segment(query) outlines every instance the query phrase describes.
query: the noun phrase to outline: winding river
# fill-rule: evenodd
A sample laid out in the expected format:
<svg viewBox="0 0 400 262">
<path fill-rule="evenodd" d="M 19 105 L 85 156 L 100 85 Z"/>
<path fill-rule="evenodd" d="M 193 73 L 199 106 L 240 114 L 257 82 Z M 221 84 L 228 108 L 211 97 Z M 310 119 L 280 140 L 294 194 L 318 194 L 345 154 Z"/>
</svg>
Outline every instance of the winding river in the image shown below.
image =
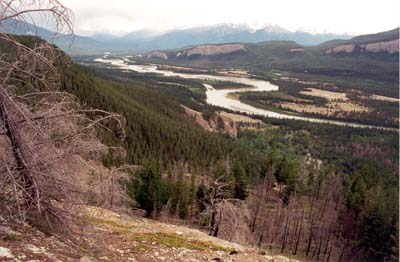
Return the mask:
<svg viewBox="0 0 400 262">
<path fill-rule="evenodd" d="M 128 60 L 123 58 L 121 59 L 103 57 L 93 60 L 96 62 L 109 64 L 122 70 L 139 72 L 140 73 L 154 73 L 169 77 L 179 77 L 187 79 L 212 80 L 240 83 L 252 86 L 251 88 L 221 89 L 215 89 L 212 85 L 204 83 L 203 84 L 206 88 L 206 101 L 208 104 L 244 113 L 282 119 L 290 119 L 343 126 L 363 128 L 375 128 L 393 130 L 398 130 L 396 129 L 388 128 L 334 120 L 322 119 L 289 115 L 258 108 L 244 103 L 240 101 L 229 97 L 228 94 L 237 92 L 256 91 L 275 91 L 279 89 L 278 85 L 274 85 L 267 81 L 235 76 L 209 75 L 205 74 L 179 73 L 168 70 L 161 70 L 155 65 L 128 64 Z"/>
</svg>

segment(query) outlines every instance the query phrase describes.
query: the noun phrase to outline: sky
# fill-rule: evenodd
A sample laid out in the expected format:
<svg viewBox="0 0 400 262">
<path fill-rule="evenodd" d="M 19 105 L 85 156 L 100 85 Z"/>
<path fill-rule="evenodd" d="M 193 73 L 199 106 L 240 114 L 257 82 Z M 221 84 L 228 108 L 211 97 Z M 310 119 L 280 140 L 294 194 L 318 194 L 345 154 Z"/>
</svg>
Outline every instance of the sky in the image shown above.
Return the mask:
<svg viewBox="0 0 400 262">
<path fill-rule="evenodd" d="M 400 0 L 338 0 L 332 1 L 316 0 L 195 0 L 72 0 L 61 0 L 61 2 L 74 11 L 75 34 L 88 35 L 99 33 L 109 33 L 117 35 L 122 35 L 133 31 L 145 29 L 159 31 L 200 26 L 205 26 L 223 23 L 246 24 L 254 28 L 259 28 L 265 25 L 277 25 L 292 31 L 301 30 L 316 33 L 345 33 L 354 35 L 379 32 L 392 29 L 400 25 L 399 20 Z"/>
</svg>

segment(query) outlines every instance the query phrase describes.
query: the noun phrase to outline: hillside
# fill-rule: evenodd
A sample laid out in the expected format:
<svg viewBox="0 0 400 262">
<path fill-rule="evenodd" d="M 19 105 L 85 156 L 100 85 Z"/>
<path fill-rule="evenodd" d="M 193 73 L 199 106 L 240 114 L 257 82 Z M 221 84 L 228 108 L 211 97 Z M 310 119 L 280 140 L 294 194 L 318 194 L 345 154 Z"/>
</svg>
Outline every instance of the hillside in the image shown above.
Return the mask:
<svg viewBox="0 0 400 262">
<path fill-rule="evenodd" d="M 42 169 L 51 168 L 51 174 L 44 170 L 34 174 L 35 182 L 41 183 L 37 190 L 43 198 L 57 196 L 50 201 L 52 206 L 43 201 L 46 212 L 52 212 L 50 217 L 34 216 L 32 210 L 27 211 L 26 220 L 21 224 L 10 218 L 8 212 L 14 209 L 14 201 L 3 196 L 10 194 L 10 187 L 4 177 L 9 177 L 11 172 L 9 168 L 6 176 L 1 176 L 1 205 L 7 205 L 7 211 L 2 208 L 0 213 L 0 261 L 117 261 L 193 261 L 198 259 L 203 261 L 229 259 L 234 256 L 237 261 L 264 258 L 272 261 L 273 257 L 260 254 L 255 250 L 247 249 L 242 246 L 209 236 L 201 231 L 161 223 L 137 217 L 128 210 L 129 205 L 124 191 L 119 191 L 126 181 L 130 169 L 123 168 L 128 173 L 122 174 L 112 165 L 118 162 L 115 158 L 103 159 L 103 163 L 110 165 L 110 170 L 101 164 L 101 157 L 106 155 L 107 148 L 98 141 L 115 142 L 120 133 L 111 138 L 101 128 L 97 130 L 84 126 L 88 132 L 79 134 L 80 138 L 72 141 L 68 139 L 74 131 L 88 119 L 92 110 L 88 109 L 87 116 L 77 120 L 63 117 L 67 112 L 50 116 L 46 121 L 54 139 L 61 137 L 68 145 L 57 143 L 57 150 L 65 149 L 68 154 L 62 156 L 62 161 L 51 160 L 53 166 L 47 165 Z M 189 149 L 190 155 L 177 151 L 177 158 L 159 159 L 166 161 L 195 161 L 195 150 L 201 150 L 202 161 L 210 161 L 218 159 L 217 155 L 207 155 L 218 142 L 212 141 L 202 147 L 201 143 L 213 138 L 219 139 L 220 135 L 209 133 L 196 126 L 192 120 L 186 118 L 180 105 L 170 97 L 140 86 L 113 82 L 71 63 L 63 53 L 59 53 L 58 60 L 53 61 L 61 74 L 61 87 L 81 96 L 82 101 L 93 106 L 111 108 L 124 114 L 129 122 L 127 129 L 127 139 L 128 159 L 121 161 L 138 162 L 145 158 L 156 158 L 155 152 L 160 152 L 162 148 L 150 144 L 151 148 L 137 154 L 130 148 L 157 142 L 155 128 L 162 128 L 163 143 L 175 143 L 170 139 L 178 133 L 179 140 L 198 147 Z M 2 134 L 0 151 L 6 167 L 15 168 L 9 148 L 14 146 L 14 130 Z M 15 47 L 9 42 L 2 40 L 0 47 L 1 52 L 9 59 L 16 53 Z M 20 44 L 32 47 L 46 42 L 34 37 L 17 37 Z M 31 151 L 36 156 L 52 156 L 50 147 Z M 7 122 L 4 96 L 1 92 L 1 123 Z M 24 137 L 30 130 L 21 125 L 28 121 L 19 121 L 18 125 L 19 137 Z M 138 130 L 149 137 L 150 141 L 141 137 L 135 142 L 131 131 Z M 29 90 L 25 85 L 16 83 L 24 96 Z M 92 207 L 76 204 L 86 201 L 105 208 Z M 104 208 L 126 210 L 130 215 L 110 211 Z M 44 119 L 42 115 L 31 118 L 36 123 Z M 70 202 L 60 192 L 69 192 Z M 183 150 L 183 144 L 169 150 Z M 46 105 L 59 106 L 50 99 Z M 79 183 L 79 187 L 69 190 L 73 183 Z M 69 103 L 68 96 L 64 93 L 63 101 Z M 9 130 L 12 124 L 4 125 L 4 130 Z M 110 128 L 116 128 L 113 124 L 104 122 Z M 45 158 L 37 165 L 43 168 Z M 196 141 L 186 141 L 187 135 Z M 285 257 L 278 256 L 275 258 L 284 261 Z M 55 193 L 50 193 L 52 187 L 57 189 Z M 168 151 L 169 156 L 174 156 L 173 151 Z M 63 175 L 62 179 L 58 179 L 59 174 Z M 20 208 L 16 197 L 16 206 Z M 79 105 L 75 101 L 74 108 Z M 47 186 L 47 191 L 41 191 Z M 50 112 L 56 109 L 51 107 Z"/>
<path fill-rule="evenodd" d="M 384 32 L 374 34 L 358 36 L 353 38 L 339 43 L 335 41 L 321 44 L 315 47 L 316 50 L 320 50 L 326 54 L 349 53 L 386 53 L 390 54 L 399 53 L 399 28 L 397 28 L 392 30 Z"/>
<path fill-rule="evenodd" d="M 127 150 L 127 160 L 132 163 L 138 163 L 147 158 L 158 158 L 166 164 L 170 161 L 188 161 L 202 167 L 211 161 L 215 161 L 223 157 L 226 146 L 225 138 L 216 134 L 207 132 L 199 126 L 194 125 L 192 120 L 184 115 L 184 110 L 177 101 L 157 90 L 136 83 L 120 83 L 101 77 L 78 65 L 74 65 L 63 73 L 64 81 L 64 89 L 75 94 L 91 107 L 109 109 L 122 113 L 125 117 L 127 122 L 126 132 L 127 136 L 124 146 Z M 114 143 L 111 137 L 109 142 Z"/>
<path fill-rule="evenodd" d="M 261 59 L 274 55 L 281 58 L 289 57 L 295 54 L 310 53 L 322 54 L 335 53 L 340 53 L 340 46 L 356 45 L 358 48 L 354 47 L 350 50 L 367 53 L 375 53 L 379 52 L 392 54 L 393 53 L 398 53 L 399 51 L 398 45 L 394 45 L 395 41 L 399 39 L 399 28 L 391 30 L 374 34 L 357 36 L 347 40 L 341 40 L 335 39 L 311 46 L 307 46 L 294 40 L 290 41 L 286 40 L 260 41 L 254 44 L 242 42 L 230 42 L 222 44 L 214 44 L 211 42 L 207 45 L 199 45 L 171 51 L 158 51 L 167 53 L 171 59 L 184 59 L 190 57 L 193 50 L 206 47 L 215 49 L 224 47 L 228 48 L 234 46 L 241 46 L 241 48 L 233 49 L 223 53 L 228 54 L 241 51 L 245 51 L 247 55 L 253 55 Z M 382 43 L 389 43 L 392 49 L 373 49 L 370 45 L 382 45 Z M 212 59 L 212 56 L 224 54 L 221 52 L 214 53 L 196 53 L 199 59 L 200 57 L 207 56 Z M 343 52 L 352 53 L 344 49 Z M 274 54 L 278 51 L 281 54 Z M 336 48 L 335 52 L 331 51 Z M 229 57 L 227 57 L 228 61 L 229 63 Z"/>
<path fill-rule="evenodd" d="M 203 81 L 123 70 L 96 62 L 90 57 L 80 65 L 59 49 L 38 37 L 1 34 L 0 53 L 0 178 L 0 259 L 27 261 L 34 260 L 129 261 L 288 261 L 292 257 L 315 261 L 398 261 L 398 228 L 399 138 L 397 129 L 361 128 L 298 120 L 239 115 L 230 110 L 207 105 L 207 83 L 223 91 L 233 87 L 244 88 L 249 85 L 222 81 Z M 324 117 L 355 118 L 359 121 L 389 121 L 388 126 L 398 125 L 398 82 L 391 66 L 398 64 L 398 57 L 388 52 L 369 52 L 368 42 L 361 53 L 323 53 L 290 41 L 268 41 L 257 43 L 231 43 L 191 46 L 178 50 L 156 51 L 137 61 L 190 64 L 208 69 L 169 67 L 173 70 L 211 74 L 228 74 L 231 69 L 236 76 L 267 79 L 279 85 L 279 90 L 269 92 L 243 93 L 244 97 L 233 96 L 268 109 L 270 101 L 332 109 L 338 105 L 347 106 L 348 111 Z M 126 64 L 140 56 L 120 59 Z M 68 14 L 68 9 L 58 6 L 63 14 Z M 335 46 L 343 45 L 342 41 L 334 41 Z M 59 14 L 54 12 L 56 24 Z"/>
<path fill-rule="evenodd" d="M 0 226 L 0 261 L 78 261 L 83 262 L 108 261 L 157 262 L 155 261 L 178 262 L 209 261 L 222 261 L 255 262 L 261 261 L 270 262 L 289 262 L 289 258 L 284 256 L 271 253 L 260 252 L 255 249 L 209 236 L 203 232 L 185 227 L 168 224 L 118 213 L 109 210 L 88 206 L 76 206 L 79 216 L 83 217 L 88 221 L 82 230 L 85 242 L 80 245 L 64 242 L 55 237 L 51 237 L 37 230 L 28 228 L 24 230 L 18 229 L 14 230 L 5 226 Z M 301 262 L 291 257 L 290 262 Z"/>
<path fill-rule="evenodd" d="M 282 70 L 310 74 L 341 77 L 367 78 L 384 81 L 398 83 L 398 78 L 399 28 L 390 31 L 378 33 L 373 35 L 358 36 L 349 40 L 333 40 L 314 46 L 304 46 L 292 41 L 271 41 L 255 43 L 238 43 L 224 44 L 225 48 L 241 45 L 240 49 L 232 49 L 228 52 L 201 53 L 193 51 L 207 46 L 204 45 L 175 50 L 157 51 L 164 54 L 162 58 L 158 57 L 148 56 L 150 62 L 205 68 L 209 67 L 220 68 L 233 67 L 250 69 L 255 71 L 272 70 Z M 221 45 L 208 45 L 208 49 L 221 49 Z M 193 54 L 188 56 L 184 54 Z"/>
</svg>

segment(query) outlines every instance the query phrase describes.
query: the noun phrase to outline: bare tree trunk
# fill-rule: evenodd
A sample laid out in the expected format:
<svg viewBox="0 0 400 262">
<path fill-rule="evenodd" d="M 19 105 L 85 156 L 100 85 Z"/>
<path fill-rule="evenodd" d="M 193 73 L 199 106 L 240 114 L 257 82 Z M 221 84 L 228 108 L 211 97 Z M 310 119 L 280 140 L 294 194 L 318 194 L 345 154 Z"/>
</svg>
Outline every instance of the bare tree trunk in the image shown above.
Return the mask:
<svg viewBox="0 0 400 262">
<path fill-rule="evenodd" d="M 254 213 L 252 221 L 250 225 L 250 229 L 253 234 L 255 231 L 255 226 L 257 221 L 258 215 L 260 208 L 260 202 L 262 201 L 258 201 L 257 206 L 256 204 L 256 209 Z"/>
<path fill-rule="evenodd" d="M 293 248 L 294 248 L 293 246 L 295 242 L 297 234 L 297 233 L 299 226 L 299 220 L 300 220 L 299 216 L 297 212 L 297 210 L 296 209 L 294 213 L 296 214 L 295 218 L 295 223 L 292 230 L 292 233 L 289 245 L 290 245 L 290 252 L 293 252 Z"/>
<path fill-rule="evenodd" d="M 306 257 L 308 257 L 310 251 L 313 238 L 312 236 L 313 234 L 314 218 L 315 217 L 313 217 L 310 224 L 310 229 L 309 233 L 307 246 L 306 253 Z"/>
<path fill-rule="evenodd" d="M 210 197 L 211 201 L 211 216 L 209 226 L 209 235 L 212 236 L 217 237 L 218 235 L 219 228 L 219 224 L 222 219 L 222 210 L 218 210 L 223 208 L 223 196 L 224 198 L 223 188 L 227 186 L 228 185 L 224 183 L 220 183 L 218 180 L 223 178 L 221 177 L 222 178 L 217 178 L 214 182 L 213 189 Z M 217 220 L 218 213 L 218 211 L 220 216 Z M 221 204 L 221 207 L 219 207 L 219 204 Z"/>
<path fill-rule="evenodd" d="M 234 228 L 232 231 L 231 237 L 229 239 L 230 242 L 232 242 L 234 237 L 235 237 L 235 235 L 239 225 L 239 219 L 237 219 L 235 223 Z"/>
<path fill-rule="evenodd" d="M 331 253 L 332 249 L 332 245 L 329 249 L 328 255 L 326 261 L 327 262 L 331 261 L 330 260 Z"/>
<path fill-rule="evenodd" d="M 209 227 L 209 234 L 210 236 L 214 236 L 216 231 L 216 225 L 217 207 L 217 202 L 216 204 L 217 198 L 217 185 L 215 182 L 213 189 L 211 200 L 211 215 Z"/>
<path fill-rule="evenodd" d="M 297 236 L 297 239 L 295 247 L 293 254 L 294 255 L 296 255 L 298 249 L 301 236 L 302 229 L 303 225 L 304 211 L 305 213 L 304 207 L 302 212 L 300 226 Z"/>
<path fill-rule="evenodd" d="M 280 205 L 279 216 L 279 217 L 277 221 L 274 221 L 275 231 L 273 235 L 272 236 L 270 244 L 273 245 L 274 241 L 277 236 L 279 232 L 280 224 L 280 222 L 282 218 L 282 214 L 283 214 L 281 206 Z M 279 225 L 276 225 L 277 224 Z"/>
<path fill-rule="evenodd" d="M 330 239 L 330 235 L 328 232 L 328 239 L 327 239 L 323 254 L 326 255 L 327 254 L 328 246 L 329 248 Z"/>
<path fill-rule="evenodd" d="M 281 252 L 282 254 L 284 250 L 286 245 L 287 235 L 289 226 L 290 212 L 290 208 L 289 208 L 287 217 L 285 225 L 284 233 L 281 247 Z"/>
<path fill-rule="evenodd" d="M 267 237 L 264 237 L 265 225 L 266 220 L 266 216 L 264 216 L 262 222 L 260 229 L 260 233 L 261 232 L 258 238 L 257 246 L 260 247 L 261 247 L 263 240 Z"/>
<path fill-rule="evenodd" d="M 18 175 L 17 179 L 18 183 L 23 189 L 23 199 L 25 207 L 26 208 L 34 207 L 40 210 L 39 199 L 39 193 L 37 190 L 36 183 L 31 175 L 24 156 L 23 155 L 21 140 L 17 128 L 9 115 L 6 104 L 8 99 L 7 95 L 3 91 L 3 87 L 0 87 L 0 111 L 1 119 L 4 124 L 5 134 L 9 139 L 11 143 L 12 150 L 12 154 L 16 162 L 17 166 L 16 170 Z"/>
<path fill-rule="evenodd" d="M 319 242 L 318 249 L 316 257 L 317 260 L 319 260 L 319 255 L 320 257 L 322 243 L 323 237 L 323 235 L 321 234 Z"/>
<path fill-rule="evenodd" d="M 263 184 L 261 190 L 261 196 L 258 200 L 256 205 L 256 209 L 254 213 L 252 221 L 250 225 L 250 229 L 252 233 L 254 233 L 256 228 L 256 224 L 258 219 L 260 210 L 264 207 L 266 201 L 266 197 L 268 193 L 269 189 L 269 180 L 268 176 L 265 176 L 263 180 Z"/>
<path fill-rule="evenodd" d="M 339 257 L 338 262 L 341 262 L 343 258 L 345 252 L 346 244 L 346 240 L 343 244 L 343 246 L 341 250 L 340 256 Z"/>
</svg>

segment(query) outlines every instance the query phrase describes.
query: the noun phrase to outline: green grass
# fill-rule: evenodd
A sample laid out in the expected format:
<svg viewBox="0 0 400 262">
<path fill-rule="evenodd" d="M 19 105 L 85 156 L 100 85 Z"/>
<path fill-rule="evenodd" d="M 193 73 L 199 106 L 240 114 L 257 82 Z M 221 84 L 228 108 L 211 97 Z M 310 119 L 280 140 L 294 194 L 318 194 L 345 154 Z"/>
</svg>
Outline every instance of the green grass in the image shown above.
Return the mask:
<svg viewBox="0 0 400 262">
<path fill-rule="evenodd" d="M 158 233 L 143 233 L 135 235 L 129 239 L 143 243 L 154 243 L 165 246 L 171 248 L 185 248 L 190 250 L 209 251 L 221 251 L 228 252 L 232 250 L 232 249 L 222 247 L 206 241 L 193 240 L 189 239 L 177 234 L 173 233 L 164 233 L 160 232 Z"/>
<path fill-rule="evenodd" d="M 90 217 L 89 219 L 91 223 L 95 224 L 96 225 L 102 225 L 114 227 L 118 228 L 122 230 L 126 230 L 127 232 L 132 229 L 136 227 L 131 225 L 126 225 L 118 223 L 112 220 L 108 220 L 104 219 Z"/>
</svg>

